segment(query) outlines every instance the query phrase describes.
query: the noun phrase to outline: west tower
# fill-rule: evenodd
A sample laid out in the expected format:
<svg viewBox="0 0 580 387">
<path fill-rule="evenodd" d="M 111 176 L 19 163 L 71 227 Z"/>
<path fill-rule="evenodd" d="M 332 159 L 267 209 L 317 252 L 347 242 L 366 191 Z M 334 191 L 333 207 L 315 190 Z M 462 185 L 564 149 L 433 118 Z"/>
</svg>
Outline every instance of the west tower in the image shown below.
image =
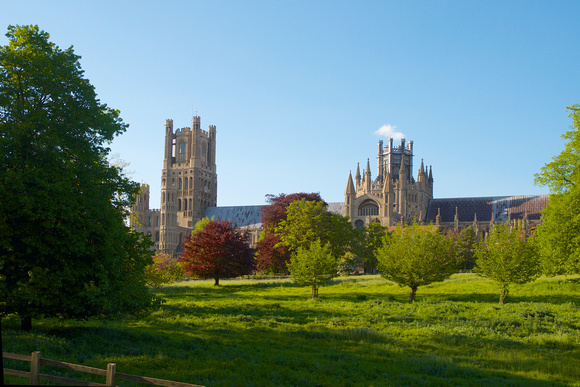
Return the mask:
<svg viewBox="0 0 580 387">
<path fill-rule="evenodd" d="M 159 251 L 170 254 L 178 251 L 180 245 L 198 221 L 202 218 L 205 208 L 217 206 L 216 132 L 216 126 L 210 125 L 207 131 L 201 129 L 200 116 L 194 116 L 192 120 L 192 126 L 174 130 L 173 125 L 173 120 L 167 119 L 165 125 L 165 147 L 162 174 L 161 189 L 161 217 Z"/>
</svg>

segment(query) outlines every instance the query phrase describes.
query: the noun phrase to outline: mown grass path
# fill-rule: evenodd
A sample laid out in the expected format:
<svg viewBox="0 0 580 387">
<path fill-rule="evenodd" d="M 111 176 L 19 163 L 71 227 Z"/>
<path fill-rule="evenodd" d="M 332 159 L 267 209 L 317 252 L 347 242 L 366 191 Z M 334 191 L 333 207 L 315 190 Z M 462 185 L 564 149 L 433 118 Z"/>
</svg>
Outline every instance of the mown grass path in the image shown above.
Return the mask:
<svg viewBox="0 0 580 387">
<path fill-rule="evenodd" d="M 530 284 L 511 287 L 510 298 L 505 306 L 498 305 L 499 287 L 494 283 L 471 274 L 459 274 L 444 282 L 419 288 L 416 303 L 408 304 L 408 289 L 401 288 L 376 276 L 342 277 L 320 289 L 320 301 L 310 301 L 310 288 L 297 286 L 288 280 L 257 281 L 247 280 L 222 281 L 223 286 L 213 287 L 211 281 L 188 281 L 163 289 L 158 293 L 167 300 L 160 309 L 145 317 L 120 319 L 113 321 L 93 320 L 81 322 L 50 319 L 34 321 L 34 329 L 28 333 L 17 330 L 18 322 L 14 317 L 4 320 L 4 351 L 26 354 L 38 349 L 47 358 L 103 368 L 109 362 L 117 363 L 117 371 L 212 386 L 289 386 L 488 385 L 540 385 L 580 385 L 580 279 L 576 277 L 542 278 Z M 60 375 L 75 376 L 62 369 Z"/>
</svg>

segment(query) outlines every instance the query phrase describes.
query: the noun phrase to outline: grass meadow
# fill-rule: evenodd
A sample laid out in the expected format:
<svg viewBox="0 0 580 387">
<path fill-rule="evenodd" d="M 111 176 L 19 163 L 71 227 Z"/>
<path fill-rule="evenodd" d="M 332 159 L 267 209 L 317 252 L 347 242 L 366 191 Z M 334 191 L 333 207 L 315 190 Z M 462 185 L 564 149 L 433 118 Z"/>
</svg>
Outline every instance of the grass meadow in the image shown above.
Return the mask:
<svg viewBox="0 0 580 387">
<path fill-rule="evenodd" d="M 145 317 L 126 317 L 116 320 L 93 319 L 84 321 L 50 319 L 34 320 L 32 332 L 19 331 L 19 319 L 9 317 L 3 320 L 4 351 L 25 354 L 38 350 L 45 358 L 103 368 L 110 362 L 117 363 L 117 371 L 209 386 L 413 386 L 420 385 L 535 386 L 580 385 L 580 277 L 542 278 L 528 284 L 511 286 L 509 302 L 502 306 L 498 303 L 500 288 L 496 283 L 472 274 L 456 274 L 446 281 L 419 288 L 416 303 L 408 303 L 409 291 L 377 276 L 340 277 L 320 289 L 319 301 L 310 300 L 310 288 L 297 286 L 289 280 L 222 280 L 220 287 L 213 287 L 213 280 L 181 282 L 157 291 L 166 301 L 159 309 Z M 41 372 L 75 378 L 80 375 L 70 371 L 42 366 Z M 27 369 L 26 363 L 5 360 L 5 367 Z M 82 379 L 103 382 L 105 378 L 83 374 Z M 27 383 L 25 379 L 6 377 L 9 383 Z M 120 381 L 123 386 L 136 384 Z"/>
</svg>

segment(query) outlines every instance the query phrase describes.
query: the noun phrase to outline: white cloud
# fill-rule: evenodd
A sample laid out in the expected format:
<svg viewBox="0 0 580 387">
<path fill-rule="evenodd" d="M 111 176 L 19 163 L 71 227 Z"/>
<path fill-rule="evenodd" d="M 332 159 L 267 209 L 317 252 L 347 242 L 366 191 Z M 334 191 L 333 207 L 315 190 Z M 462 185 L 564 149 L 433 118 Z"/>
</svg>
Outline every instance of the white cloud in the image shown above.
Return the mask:
<svg viewBox="0 0 580 387">
<path fill-rule="evenodd" d="M 385 124 L 373 133 L 388 138 L 394 138 L 392 139 L 399 140 L 405 138 L 405 136 L 402 132 L 398 132 L 396 126 L 389 124 Z"/>
</svg>

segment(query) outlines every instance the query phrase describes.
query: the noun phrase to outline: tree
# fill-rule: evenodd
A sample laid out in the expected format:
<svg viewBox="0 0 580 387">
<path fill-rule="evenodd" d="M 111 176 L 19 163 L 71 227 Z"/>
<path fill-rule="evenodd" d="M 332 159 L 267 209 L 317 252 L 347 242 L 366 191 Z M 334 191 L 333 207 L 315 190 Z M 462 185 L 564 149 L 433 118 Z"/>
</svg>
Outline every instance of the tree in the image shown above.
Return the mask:
<svg viewBox="0 0 580 387">
<path fill-rule="evenodd" d="M 286 245 L 280 245 L 280 237 L 275 234 L 275 229 L 282 220 L 286 220 L 286 209 L 289 204 L 297 200 L 303 199 L 307 201 L 322 201 L 319 193 L 294 193 L 292 194 L 281 194 L 277 196 L 271 195 L 267 195 L 267 201 L 269 204 L 261 208 L 262 218 L 262 223 L 264 228 L 256 245 L 257 249 L 257 262 L 258 270 L 273 273 L 287 273 L 287 269 L 286 264 L 290 258 L 290 253 Z"/>
<path fill-rule="evenodd" d="M 151 242 L 125 225 L 127 210 L 140 187 L 125 176 L 121 168 L 111 165 L 107 160 L 110 142 L 127 128 L 116 110 L 111 109 L 97 99 L 94 87 L 84 77 L 79 61 L 72 48 L 62 50 L 49 40 L 49 34 L 34 26 L 8 26 L 9 44 L 0 48 L 0 267 L 1 291 L 0 316 L 15 313 L 21 317 L 23 329 L 30 329 L 32 317 L 48 317 L 83 318 L 121 313 L 139 313 L 151 307 L 155 300 L 146 286 L 145 267 L 152 262 Z"/>
<path fill-rule="evenodd" d="M 458 262 L 461 262 L 462 269 L 463 271 L 472 270 L 475 264 L 474 259 L 473 250 L 473 246 L 475 242 L 475 233 L 472 227 L 467 227 L 460 231 L 455 237 L 455 247 L 454 251 Z"/>
<path fill-rule="evenodd" d="M 306 246 L 299 246 L 288 264 L 288 268 L 294 281 L 302 285 L 310 286 L 312 290 L 312 299 L 318 298 L 318 290 L 320 286 L 338 275 L 337 270 L 337 261 L 333 255 L 329 244 L 322 245 L 321 241 L 318 239 Z"/>
<path fill-rule="evenodd" d="M 332 252 L 335 257 L 339 257 L 345 255 L 350 250 L 355 238 L 355 232 L 348 219 L 340 215 L 330 213 L 327 208 L 325 203 L 320 201 L 316 202 L 312 201 L 299 200 L 292 203 L 287 207 L 287 219 L 281 221 L 275 231 L 276 235 L 280 236 L 280 245 L 286 245 L 291 253 L 297 252 L 298 248 L 308 249 L 311 243 L 320 239 L 323 244 L 329 243 Z"/>
<path fill-rule="evenodd" d="M 235 277 L 250 274 L 255 270 L 254 250 L 249 246 L 247 233 L 237 233 L 231 221 L 212 220 L 204 226 L 202 230 L 194 232 L 185 240 L 181 260 L 183 268 L 188 275 L 199 278 L 213 278 L 215 281 L 214 285 L 219 287 L 219 279 Z"/>
<path fill-rule="evenodd" d="M 500 303 L 504 304 L 508 296 L 508 285 L 511 283 L 522 284 L 533 280 L 540 275 L 540 269 L 538 257 L 536 250 L 533 244 L 526 240 L 525 231 L 521 228 L 512 228 L 508 221 L 494 226 L 485 240 L 476 244 L 474 254 L 476 258 L 475 272 L 481 275 L 494 280 L 500 283 L 502 287 L 500 298 Z"/>
<path fill-rule="evenodd" d="M 543 186 L 549 186 L 551 193 L 548 204 L 542 211 L 543 217 L 542 224 L 537 227 L 537 245 L 539 250 L 543 272 L 548 275 L 565 274 L 580 274 L 580 105 L 573 105 L 567 108 L 570 112 L 569 117 L 573 120 L 569 131 L 565 132 L 562 136 L 567 142 L 564 149 L 559 155 L 552 158 L 552 162 L 545 164 L 540 173 L 535 175 L 535 184 Z"/>
<path fill-rule="evenodd" d="M 389 237 L 385 236 L 384 243 L 377 251 L 378 268 L 384 278 L 392 281 L 402 286 L 407 286 L 411 289 L 410 296 L 410 302 L 414 302 L 418 287 L 429 284 L 433 282 L 442 281 L 457 271 L 459 266 L 453 251 L 453 241 L 451 237 L 439 233 L 435 226 L 420 226 L 415 222 L 413 225 L 404 227 L 398 226 Z"/>
<path fill-rule="evenodd" d="M 372 273 L 377 267 L 376 251 L 383 245 L 385 237 L 387 234 L 387 227 L 383 226 L 378 222 L 372 222 L 367 226 L 356 230 L 358 234 L 356 251 L 362 261 L 362 263 L 365 273 Z"/>
<path fill-rule="evenodd" d="M 184 276 L 184 271 L 180 262 L 169 254 L 158 253 L 153 256 L 153 264 L 146 267 L 146 271 L 147 285 L 154 288 L 160 288 L 166 284 L 171 284 L 182 280 Z"/>
</svg>

